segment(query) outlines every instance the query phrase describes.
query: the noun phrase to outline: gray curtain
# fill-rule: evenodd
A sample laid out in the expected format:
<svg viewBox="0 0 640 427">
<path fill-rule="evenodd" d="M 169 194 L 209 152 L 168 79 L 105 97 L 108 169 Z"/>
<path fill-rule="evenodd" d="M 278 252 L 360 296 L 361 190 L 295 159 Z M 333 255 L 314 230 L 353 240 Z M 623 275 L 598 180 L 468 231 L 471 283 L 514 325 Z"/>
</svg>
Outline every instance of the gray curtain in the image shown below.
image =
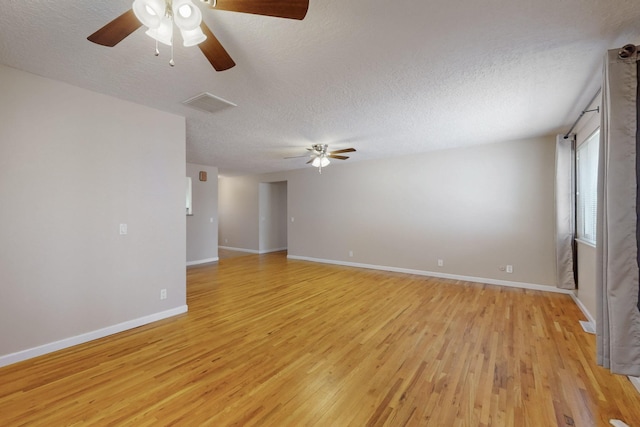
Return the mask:
<svg viewBox="0 0 640 427">
<path fill-rule="evenodd" d="M 638 240 L 638 146 L 638 54 L 635 46 L 628 45 L 622 49 L 609 51 L 605 60 L 602 91 L 602 106 L 598 185 L 597 268 L 596 284 L 597 294 L 597 353 L 598 363 L 615 373 L 640 377 L 640 332 Z"/>
<path fill-rule="evenodd" d="M 575 279 L 575 189 L 575 138 L 572 134 L 566 138 L 562 135 L 558 135 L 556 139 L 555 180 L 556 247 L 557 287 L 571 290 L 576 288 Z"/>
</svg>

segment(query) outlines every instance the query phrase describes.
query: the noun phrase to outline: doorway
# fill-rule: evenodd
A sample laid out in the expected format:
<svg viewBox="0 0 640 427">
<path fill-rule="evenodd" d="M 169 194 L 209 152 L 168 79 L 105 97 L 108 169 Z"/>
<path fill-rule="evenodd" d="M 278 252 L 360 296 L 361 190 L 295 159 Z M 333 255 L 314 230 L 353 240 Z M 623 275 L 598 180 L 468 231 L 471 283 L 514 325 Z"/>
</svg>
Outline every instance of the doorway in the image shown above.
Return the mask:
<svg viewBox="0 0 640 427">
<path fill-rule="evenodd" d="M 281 182 L 259 183 L 259 253 L 264 253 L 287 250 L 287 182 L 282 180 Z"/>
</svg>

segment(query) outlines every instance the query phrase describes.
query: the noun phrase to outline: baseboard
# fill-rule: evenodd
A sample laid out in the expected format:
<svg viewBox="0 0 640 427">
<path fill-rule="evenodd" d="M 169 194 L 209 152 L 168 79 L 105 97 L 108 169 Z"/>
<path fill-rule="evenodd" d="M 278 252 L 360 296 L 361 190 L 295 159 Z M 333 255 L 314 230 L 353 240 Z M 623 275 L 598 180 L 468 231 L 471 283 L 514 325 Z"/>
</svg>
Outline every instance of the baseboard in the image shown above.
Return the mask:
<svg viewBox="0 0 640 427">
<path fill-rule="evenodd" d="M 229 250 L 243 252 L 255 254 L 259 254 L 259 251 L 255 250 L 248 249 L 242 248 L 231 247 L 225 246 L 219 246 L 220 249 L 224 249 Z"/>
<path fill-rule="evenodd" d="M 282 251 L 287 250 L 287 247 L 282 247 L 284 248 L 280 248 L 264 250 L 259 251 L 259 254 L 265 254 L 269 253 L 278 252 Z"/>
<path fill-rule="evenodd" d="M 0 356 L 0 367 L 6 366 L 60 350 L 91 341 L 111 335 L 141 326 L 184 313 L 188 311 L 187 305 L 183 305 L 172 309 L 142 317 L 72 337 L 67 338 L 54 342 L 2 356 Z"/>
<path fill-rule="evenodd" d="M 596 322 L 595 320 L 589 311 L 583 303 L 579 300 L 574 292 L 572 292 L 571 295 L 572 298 L 576 304 L 580 309 L 585 316 L 592 325 L 594 330 L 596 329 Z"/>
<path fill-rule="evenodd" d="M 191 266 L 196 265 L 214 262 L 220 261 L 218 257 L 214 257 L 216 258 L 202 259 L 204 260 L 189 261 L 185 264 L 188 266 Z"/>
<path fill-rule="evenodd" d="M 438 272 L 384 266 L 368 264 L 339 261 L 322 259 L 292 255 L 287 255 L 289 259 L 308 261 L 329 264 L 339 265 L 378 270 L 403 273 L 447 279 L 467 281 L 470 282 L 519 288 L 572 295 L 574 291 L 557 288 L 552 286 L 520 282 L 507 281 L 503 280 L 457 275 Z"/>
<path fill-rule="evenodd" d="M 640 377 L 638 377 L 628 376 L 629 379 L 639 393 L 640 393 Z"/>
</svg>

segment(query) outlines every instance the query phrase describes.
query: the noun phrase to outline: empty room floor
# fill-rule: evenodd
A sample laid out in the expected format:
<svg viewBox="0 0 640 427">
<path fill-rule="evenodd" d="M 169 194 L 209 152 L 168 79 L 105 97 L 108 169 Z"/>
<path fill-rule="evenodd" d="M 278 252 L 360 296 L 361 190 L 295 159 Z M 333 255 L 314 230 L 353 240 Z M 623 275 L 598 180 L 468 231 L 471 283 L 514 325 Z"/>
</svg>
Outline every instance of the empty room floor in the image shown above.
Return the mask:
<svg viewBox="0 0 640 427">
<path fill-rule="evenodd" d="M 633 426 L 640 422 L 640 396 L 626 377 L 614 375 L 595 365 L 595 337 L 584 332 L 577 321 L 585 318 L 568 295 L 289 260 L 284 252 L 231 258 L 187 269 L 189 313 L 0 369 L 0 426 L 40 425 L 221 426 L 348 426 L 607 426 L 610 418 L 622 419 Z"/>
</svg>

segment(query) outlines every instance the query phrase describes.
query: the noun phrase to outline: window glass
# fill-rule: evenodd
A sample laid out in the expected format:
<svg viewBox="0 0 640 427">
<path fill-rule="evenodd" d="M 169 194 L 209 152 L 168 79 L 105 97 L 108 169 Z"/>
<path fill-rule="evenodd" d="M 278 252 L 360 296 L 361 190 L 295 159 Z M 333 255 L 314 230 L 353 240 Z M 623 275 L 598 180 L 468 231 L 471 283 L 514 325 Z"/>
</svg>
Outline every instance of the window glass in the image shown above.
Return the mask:
<svg viewBox="0 0 640 427">
<path fill-rule="evenodd" d="M 588 242 L 595 244 L 596 236 L 597 192 L 597 176 L 599 149 L 599 130 L 596 130 L 577 150 L 577 215 L 577 237 Z"/>
</svg>

